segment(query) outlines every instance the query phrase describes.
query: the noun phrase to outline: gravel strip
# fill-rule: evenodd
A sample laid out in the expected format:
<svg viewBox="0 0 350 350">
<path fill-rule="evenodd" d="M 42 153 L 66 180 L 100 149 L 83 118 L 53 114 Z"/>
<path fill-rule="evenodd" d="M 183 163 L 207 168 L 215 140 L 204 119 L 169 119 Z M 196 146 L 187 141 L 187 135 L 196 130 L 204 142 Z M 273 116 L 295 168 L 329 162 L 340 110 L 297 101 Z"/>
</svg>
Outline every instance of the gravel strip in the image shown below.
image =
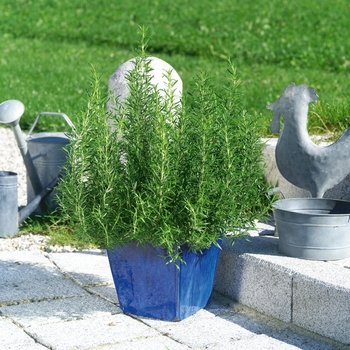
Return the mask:
<svg viewBox="0 0 350 350">
<path fill-rule="evenodd" d="M 35 250 L 39 250 L 46 251 L 50 248 L 47 243 L 47 237 L 39 235 L 27 234 L 29 235 L 23 235 L 18 237 L 10 238 L 0 238 L 0 251 L 21 251 L 28 250 L 30 251 Z"/>
</svg>

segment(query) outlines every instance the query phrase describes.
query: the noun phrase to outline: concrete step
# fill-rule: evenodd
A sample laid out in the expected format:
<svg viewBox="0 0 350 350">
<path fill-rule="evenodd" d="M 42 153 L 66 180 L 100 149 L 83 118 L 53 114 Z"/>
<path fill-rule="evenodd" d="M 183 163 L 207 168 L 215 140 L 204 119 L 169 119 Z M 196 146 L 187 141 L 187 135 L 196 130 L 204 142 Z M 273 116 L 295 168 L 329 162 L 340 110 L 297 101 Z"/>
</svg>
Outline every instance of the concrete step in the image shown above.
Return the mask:
<svg viewBox="0 0 350 350">
<path fill-rule="evenodd" d="M 223 249 L 220 256 L 215 284 L 215 289 L 222 294 L 258 311 L 264 314 L 295 325 L 346 344 L 350 344 L 350 258 L 336 261 L 315 261 L 299 259 L 285 256 L 279 252 L 278 237 L 274 237 L 274 225 L 259 223 L 257 229 L 250 232 L 249 240 L 237 240 L 232 246 L 232 240 L 226 238 L 223 243 Z"/>
</svg>

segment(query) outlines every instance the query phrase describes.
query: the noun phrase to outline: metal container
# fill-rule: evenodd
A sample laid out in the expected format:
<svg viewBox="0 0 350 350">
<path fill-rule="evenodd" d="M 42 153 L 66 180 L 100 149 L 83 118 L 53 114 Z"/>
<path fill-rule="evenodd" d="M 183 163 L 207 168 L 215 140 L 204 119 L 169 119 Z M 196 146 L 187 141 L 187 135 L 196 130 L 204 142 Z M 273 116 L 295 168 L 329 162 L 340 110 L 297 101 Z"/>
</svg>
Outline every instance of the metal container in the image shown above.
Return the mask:
<svg viewBox="0 0 350 350">
<path fill-rule="evenodd" d="M 18 230 L 17 218 L 18 210 L 18 191 L 17 186 L 18 178 L 17 173 L 12 172 L 8 171 L 0 171 L 0 237 L 11 237 L 17 234 Z"/>
<path fill-rule="evenodd" d="M 29 151 L 37 173 L 43 188 L 44 188 L 61 173 L 63 165 L 65 164 L 66 159 L 66 155 L 64 148 L 69 142 L 68 136 L 63 132 L 45 132 L 34 134 L 31 133 L 42 115 L 55 115 L 63 117 L 69 125 L 70 127 L 74 127 L 72 123 L 66 115 L 62 113 L 57 113 L 43 112 L 38 115 L 31 128 L 26 139 Z M 36 195 L 31 182 L 27 176 L 27 199 L 28 203 L 34 199 Z M 57 204 L 55 200 L 55 190 L 46 199 L 48 210 L 52 210 L 56 208 Z M 38 208 L 35 212 L 37 214 L 43 214 L 42 209 Z"/>
<path fill-rule="evenodd" d="M 279 248 L 281 252 L 289 256 L 298 258 L 314 260 L 337 260 L 350 257 L 350 202 L 338 200 L 321 198 L 293 198 L 289 199 L 283 199 L 274 203 L 274 215 L 277 233 L 279 237 Z"/>
</svg>

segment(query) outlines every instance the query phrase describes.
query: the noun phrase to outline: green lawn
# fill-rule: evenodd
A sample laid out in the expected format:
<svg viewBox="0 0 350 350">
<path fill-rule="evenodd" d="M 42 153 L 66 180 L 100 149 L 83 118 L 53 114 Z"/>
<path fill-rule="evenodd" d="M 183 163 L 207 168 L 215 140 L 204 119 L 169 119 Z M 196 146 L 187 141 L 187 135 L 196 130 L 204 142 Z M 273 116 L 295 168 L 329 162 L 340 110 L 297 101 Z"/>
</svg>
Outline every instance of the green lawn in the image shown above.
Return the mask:
<svg viewBox="0 0 350 350">
<path fill-rule="evenodd" d="M 342 131 L 350 125 L 349 83 L 350 61 L 350 6 L 347 0 L 318 0 L 300 1 L 273 0 L 267 1 L 247 0 L 243 3 L 237 0 L 179 0 L 175 1 L 145 0 L 132 1 L 100 0 L 2 0 L 0 4 L 0 75 L 0 101 L 19 99 L 26 105 L 26 111 L 21 123 L 22 128 L 27 129 L 38 113 L 44 111 L 62 111 L 74 120 L 85 101 L 93 64 L 101 75 L 107 91 L 108 78 L 121 63 L 133 57 L 138 38 L 138 27 L 143 25 L 149 28 L 149 53 L 167 61 L 177 70 L 183 79 L 186 93 L 193 77 L 201 70 L 206 70 L 216 84 L 221 84 L 221 78 L 227 66 L 225 61 L 230 57 L 234 61 L 243 80 L 245 93 L 244 104 L 247 111 L 261 117 L 261 133 L 265 136 L 269 135 L 268 126 L 272 116 L 265 106 L 275 100 L 290 82 L 316 87 L 320 100 L 312 106 L 309 121 L 310 132 Z M 49 118 L 41 124 L 43 129 L 60 128 L 56 119 Z"/>
</svg>

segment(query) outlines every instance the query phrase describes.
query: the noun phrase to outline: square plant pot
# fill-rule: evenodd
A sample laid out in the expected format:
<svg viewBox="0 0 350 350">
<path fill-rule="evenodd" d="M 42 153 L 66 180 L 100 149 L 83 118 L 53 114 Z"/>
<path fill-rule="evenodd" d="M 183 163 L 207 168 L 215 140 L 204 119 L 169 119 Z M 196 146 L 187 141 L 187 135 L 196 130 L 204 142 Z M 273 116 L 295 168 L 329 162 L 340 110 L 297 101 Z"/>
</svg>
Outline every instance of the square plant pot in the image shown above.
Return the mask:
<svg viewBox="0 0 350 350">
<path fill-rule="evenodd" d="M 118 247 L 108 251 L 108 257 L 121 309 L 125 312 L 135 315 L 170 321 L 180 321 L 192 315 L 206 306 L 209 301 L 213 288 L 220 248 L 214 245 L 208 249 L 195 253 L 185 248 L 183 252 L 183 259 L 186 263 L 179 263 L 179 268 L 173 263 L 168 263 L 164 257 L 166 253 L 164 249 L 148 245 L 142 246 L 135 242 L 130 242 L 126 246 Z"/>
</svg>

